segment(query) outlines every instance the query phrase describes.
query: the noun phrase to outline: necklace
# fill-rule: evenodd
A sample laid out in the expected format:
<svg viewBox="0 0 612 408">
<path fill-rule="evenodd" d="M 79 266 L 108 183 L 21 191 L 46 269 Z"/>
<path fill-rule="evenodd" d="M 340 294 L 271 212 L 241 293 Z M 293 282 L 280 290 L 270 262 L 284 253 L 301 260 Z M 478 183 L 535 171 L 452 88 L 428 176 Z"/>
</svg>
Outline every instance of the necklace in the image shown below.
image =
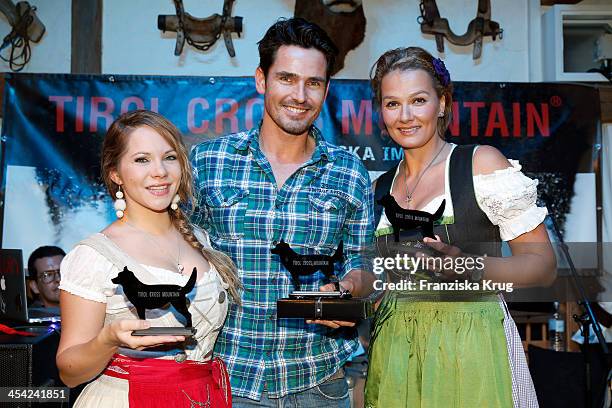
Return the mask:
<svg viewBox="0 0 612 408">
<path fill-rule="evenodd" d="M 184 270 L 184 266 L 181 264 L 180 259 L 181 251 L 180 245 L 179 236 L 177 236 L 177 252 L 176 263 L 173 257 L 160 245 L 152 238 L 150 233 L 136 226 L 130 222 L 126 218 L 125 221 L 129 226 L 138 231 L 142 233 L 146 238 L 151 243 L 167 255 L 169 259 L 171 259 L 173 264 L 176 264 L 177 273 L 182 274 Z"/>
<path fill-rule="evenodd" d="M 409 191 L 407 179 L 407 164 L 406 167 L 405 174 L 404 174 L 406 193 L 406 202 L 409 203 L 413 200 L 413 196 L 421 180 L 424 175 L 444 149 L 446 146 L 446 142 L 444 142 L 441 148 L 425 168 L 420 174 L 412 190 L 413 191 Z M 405 157 L 403 161 L 406 161 Z"/>
</svg>

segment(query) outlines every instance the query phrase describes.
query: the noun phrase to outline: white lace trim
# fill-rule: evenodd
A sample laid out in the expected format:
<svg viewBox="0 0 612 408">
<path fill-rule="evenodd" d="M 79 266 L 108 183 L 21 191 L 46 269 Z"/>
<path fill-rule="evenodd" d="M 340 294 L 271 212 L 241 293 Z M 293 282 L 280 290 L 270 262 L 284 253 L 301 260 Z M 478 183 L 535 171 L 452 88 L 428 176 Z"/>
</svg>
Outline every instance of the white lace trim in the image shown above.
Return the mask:
<svg viewBox="0 0 612 408">
<path fill-rule="evenodd" d="M 483 175 L 477 175 L 473 177 L 475 194 L 478 205 L 492 223 L 500 228 L 501 240 L 508 241 L 534 229 L 542 222 L 547 214 L 546 208 L 536 206 L 538 180 L 527 177 L 521 171 L 522 167 L 518 161 L 510 159 L 511 167 L 497 170 L 492 173 Z M 450 193 L 448 167 L 448 158 L 447 164 L 444 196 L 437 197 L 428 203 L 422 210 L 427 211 L 437 207 L 432 204 L 439 205 L 439 201 L 444 197 L 448 202 L 443 216 L 454 216 Z M 377 229 L 382 229 L 391 225 L 383 211 Z"/>
<path fill-rule="evenodd" d="M 116 366 L 108 366 L 107 369 L 111 371 L 113 371 L 120 374 L 127 375 L 129 374 L 129 372 L 120 367 Z"/>
<path fill-rule="evenodd" d="M 508 241 L 532 230 L 543 221 L 547 213 L 546 208 L 536 206 L 538 180 L 529 178 L 521 172 L 521 166 L 517 160 L 509 160 L 512 166 L 505 169 L 497 170 L 490 174 L 474 176 L 474 183 L 476 198 L 480 207 L 494 225 L 499 226 L 502 240 Z"/>
</svg>

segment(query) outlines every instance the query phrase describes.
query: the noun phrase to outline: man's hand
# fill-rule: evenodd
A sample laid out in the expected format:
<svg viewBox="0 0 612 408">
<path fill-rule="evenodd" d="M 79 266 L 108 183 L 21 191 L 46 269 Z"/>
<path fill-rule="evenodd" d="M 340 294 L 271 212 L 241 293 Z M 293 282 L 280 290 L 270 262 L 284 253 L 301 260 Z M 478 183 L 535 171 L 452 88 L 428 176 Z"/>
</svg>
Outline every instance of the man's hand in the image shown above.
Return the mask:
<svg viewBox="0 0 612 408">
<path fill-rule="evenodd" d="M 336 329 L 340 327 L 355 327 L 355 322 L 344 321 L 336 320 L 316 320 L 306 320 L 306 323 L 311 324 L 318 324 L 326 326 L 331 328 Z M 352 294 L 354 289 L 354 284 L 349 280 L 340 281 L 340 286 L 341 290 L 347 290 Z M 332 291 L 336 289 L 334 284 L 330 283 L 320 287 L 320 291 L 325 291 L 323 292 Z"/>
</svg>

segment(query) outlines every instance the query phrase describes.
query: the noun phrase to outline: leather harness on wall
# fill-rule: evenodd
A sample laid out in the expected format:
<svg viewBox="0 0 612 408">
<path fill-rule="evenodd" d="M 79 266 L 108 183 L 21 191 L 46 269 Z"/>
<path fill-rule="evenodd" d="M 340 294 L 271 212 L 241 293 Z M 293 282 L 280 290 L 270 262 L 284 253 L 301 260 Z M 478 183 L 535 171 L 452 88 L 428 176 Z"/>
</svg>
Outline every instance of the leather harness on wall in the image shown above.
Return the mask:
<svg viewBox="0 0 612 408">
<path fill-rule="evenodd" d="M 504 33 L 497 22 L 491 20 L 491 9 L 490 0 L 478 0 L 478 5 L 477 16 L 470 21 L 466 33 L 460 36 L 455 34 L 450 27 L 447 19 L 441 17 L 435 0 L 421 0 L 420 6 L 421 16 L 417 20 L 421 26 L 421 32 L 427 34 L 435 34 L 437 49 L 440 53 L 444 52 L 444 37 L 446 37 L 451 43 L 464 46 L 474 43 L 473 54 L 473 59 L 480 58 L 482 51 L 482 40 L 483 36 L 491 36 L 494 41 L 498 35 L 501 40 Z"/>
</svg>

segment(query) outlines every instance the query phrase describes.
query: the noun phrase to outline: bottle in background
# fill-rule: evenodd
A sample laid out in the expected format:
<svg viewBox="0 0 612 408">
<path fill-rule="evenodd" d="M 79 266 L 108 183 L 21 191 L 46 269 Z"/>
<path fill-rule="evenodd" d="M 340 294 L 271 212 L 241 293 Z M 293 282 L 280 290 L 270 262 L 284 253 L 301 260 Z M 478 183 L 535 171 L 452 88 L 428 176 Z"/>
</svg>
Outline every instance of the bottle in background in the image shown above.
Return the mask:
<svg viewBox="0 0 612 408">
<path fill-rule="evenodd" d="M 555 311 L 552 317 L 548 322 L 549 337 L 550 349 L 556 351 L 565 351 L 565 344 L 564 340 L 565 328 L 565 322 L 561 317 L 559 313 L 559 302 L 554 302 Z"/>
</svg>

